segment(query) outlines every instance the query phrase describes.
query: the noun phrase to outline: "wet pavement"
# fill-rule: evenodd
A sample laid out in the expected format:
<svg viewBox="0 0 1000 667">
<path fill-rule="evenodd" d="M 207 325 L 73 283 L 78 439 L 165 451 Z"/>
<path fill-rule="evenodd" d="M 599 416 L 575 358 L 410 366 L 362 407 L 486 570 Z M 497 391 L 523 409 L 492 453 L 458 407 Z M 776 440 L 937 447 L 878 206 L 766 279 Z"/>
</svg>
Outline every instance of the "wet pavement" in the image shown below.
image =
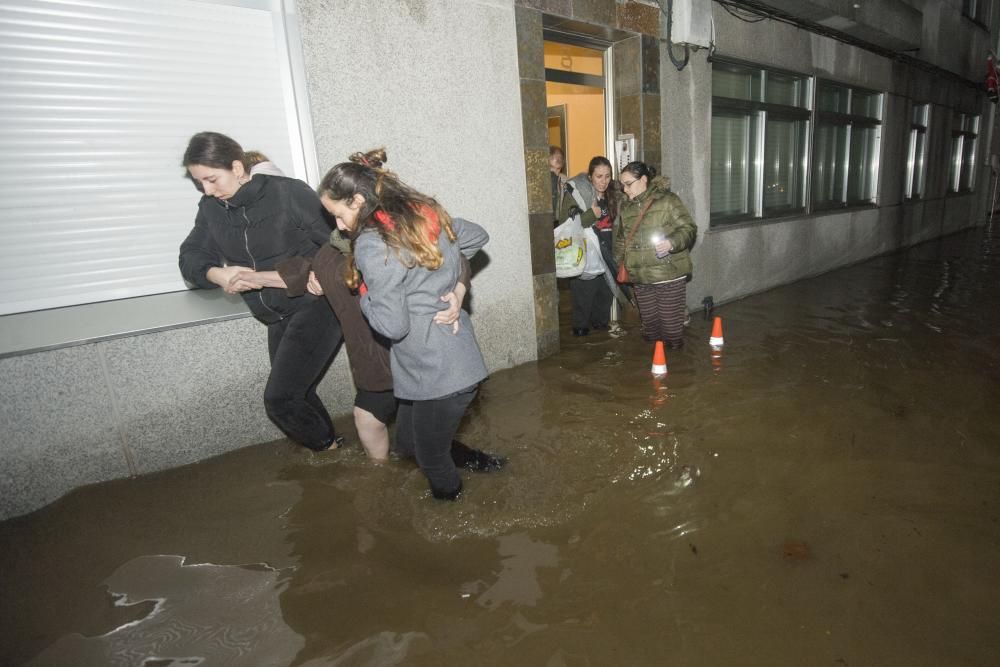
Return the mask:
<svg viewBox="0 0 1000 667">
<path fill-rule="evenodd" d="M 695 312 L 682 350 L 667 352 L 667 377 L 650 377 L 651 345 L 640 340 L 634 314 L 626 318 L 627 336 L 565 337 L 557 357 L 493 374 L 462 428 L 463 441 L 510 457 L 508 469 L 496 475 L 465 474 L 466 494 L 457 504 L 432 501 L 420 472 L 410 462 L 370 463 L 358 447 L 318 455 L 279 440 L 182 468 L 83 488 L 32 514 L 0 523 L 0 664 L 47 665 L 726 665 L 997 665 L 1000 649 L 1000 232 L 987 226 L 718 307 L 726 344 L 718 356 L 709 349 L 710 321 Z"/>
</svg>

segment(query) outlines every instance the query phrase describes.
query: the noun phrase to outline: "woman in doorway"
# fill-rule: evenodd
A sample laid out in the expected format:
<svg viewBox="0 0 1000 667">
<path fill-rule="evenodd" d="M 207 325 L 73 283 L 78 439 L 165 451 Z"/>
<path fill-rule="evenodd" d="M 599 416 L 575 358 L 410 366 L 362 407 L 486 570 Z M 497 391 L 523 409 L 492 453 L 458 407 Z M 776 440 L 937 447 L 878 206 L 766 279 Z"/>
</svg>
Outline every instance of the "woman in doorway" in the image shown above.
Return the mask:
<svg viewBox="0 0 1000 667">
<path fill-rule="evenodd" d="M 436 323 L 433 318 L 440 309 L 441 297 L 455 286 L 461 271 L 460 254 L 470 258 L 488 242 L 488 234 L 476 224 L 449 216 L 436 200 L 411 188 L 382 167 L 386 159 L 384 149 L 352 154 L 350 161 L 336 165 L 324 177 L 319 188 L 322 204 L 336 219 L 337 227 L 351 237 L 353 253 L 346 284 L 361 291 L 360 305 L 372 328 L 391 341 L 390 358 L 394 394 L 399 400 L 397 420 L 397 442 L 411 442 L 417 462 L 427 478 L 434 498 L 453 500 L 461 493 L 463 483 L 449 452 L 462 417 L 488 373 L 467 313 L 461 310 L 457 327 Z"/>
<path fill-rule="evenodd" d="M 614 256 L 618 265 L 624 265 L 633 286 L 640 313 L 643 337 L 648 341 L 663 340 L 668 347 L 680 348 L 683 344 L 683 329 L 686 313 L 686 282 L 691 278 L 692 264 L 689 252 L 696 240 L 697 229 L 682 201 L 669 188 L 669 179 L 657 177 L 655 169 L 641 162 L 631 162 L 623 170 L 621 176 L 622 189 L 629 199 L 623 206 L 614 231 Z"/>
<path fill-rule="evenodd" d="M 267 326 L 271 369 L 263 395 L 267 414 L 289 438 L 317 452 L 340 444 L 343 440 L 335 434 L 333 422 L 315 390 L 341 342 L 341 328 L 327 302 L 310 294 L 291 296 L 275 268 L 278 262 L 293 256 L 311 257 L 327 240 L 330 230 L 317 195 L 302 180 L 259 174 L 251 179 L 245 154 L 238 142 L 217 132 L 202 132 L 191 137 L 182 161 L 189 177 L 203 194 L 193 228 L 180 246 L 179 265 L 183 278 L 196 288 L 221 288 L 230 293 L 239 293 L 255 317 Z"/>
<path fill-rule="evenodd" d="M 568 181 L 559 206 L 559 219 L 564 220 L 579 213 L 583 227 L 593 227 L 600 244 L 602 257 L 614 276 L 616 269 L 613 254 L 613 223 L 618 214 L 618 196 L 613 183 L 611 163 L 604 156 L 595 156 L 589 163 L 587 172 L 578 175 Z M 602 330 L 608 328 L 613 295 L 602 275 L 583 275 L 569 280 L 572 303 L 572 332 L 574 336 L 588 335 L 591 329 Z"/>
</svg>

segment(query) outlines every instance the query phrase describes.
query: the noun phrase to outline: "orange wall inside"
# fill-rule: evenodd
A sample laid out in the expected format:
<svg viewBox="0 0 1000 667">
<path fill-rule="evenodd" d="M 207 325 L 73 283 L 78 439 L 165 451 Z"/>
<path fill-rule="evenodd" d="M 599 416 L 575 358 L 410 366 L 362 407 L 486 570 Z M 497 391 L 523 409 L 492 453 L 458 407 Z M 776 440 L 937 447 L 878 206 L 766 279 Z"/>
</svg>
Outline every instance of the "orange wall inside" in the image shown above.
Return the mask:
<svg viewBox="0 0 1000 667">
<path fill-rule="evenodd" d="M 566 126 L 567 145 L 564 149 L 567 156 L 567 175 L 571 177 L 586 170 L 591 158 L 605 153 L 605 120 L 604 95 L 602 89 L 576 85 L 546 82 L 547 106 L 566 105 Z M 550 129 L 550 143 L 558 144 L 558 134 Z"/>
</svg>

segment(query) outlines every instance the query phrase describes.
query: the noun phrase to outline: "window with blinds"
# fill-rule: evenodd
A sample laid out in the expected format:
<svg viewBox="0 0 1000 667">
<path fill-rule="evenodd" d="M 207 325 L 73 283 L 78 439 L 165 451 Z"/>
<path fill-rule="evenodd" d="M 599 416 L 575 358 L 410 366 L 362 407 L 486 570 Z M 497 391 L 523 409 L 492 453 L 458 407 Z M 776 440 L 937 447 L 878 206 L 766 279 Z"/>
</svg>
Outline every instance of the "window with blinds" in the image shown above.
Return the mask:
<svg viewBox="0 0 1000 667">
<path fill-rule="evenodd" d="M 880 144 L 881 137 L 882 93 L 820 80 L 817 91 L 817 107 L 812 166 L 812 202 L 814 209 L 844 207 L 876 203 Z"/>
<path fill-rule="evenodd" d="M 924 196 L 926 179 L 927 133 L 929 123 L 929 104 L 913 104 L 911 111 L 910 131 L 908 141 L 906 169 L 904 188 L 904 198 L 909 199 L 919 199 Z"/>
<path fill-rule="evenodd" d="M 809 128 L 810 79 L 802 75 L 723 60 L 713 61 L 712 90 L 713 97 L 711 151 L 711 222 L 713 226 L 805 210 L 806 170 Z"/>
<path fill-rule="evenodd" d="M 755 182 L 750 146 L 755 144 L 756 121 L 748 115 L 718 113 L 713 115 L 711 129 L 711 209 L 713 216 L 744 216 L 752 212 L 753 204 L 749 198 L 752 189 L 751 184 Z"/>
<path fill-rule="evenodd" d="M 952 115 L 952 152 L 950 164 L 950 187 L 952 192 L 973 192 L 975 182 L 974 165 L 977 151 L 980 117 L 955 111 Z"/>
<path fill-rule="evenodd" d="M 185 290 L 177 265 L 177 248 L 192 226 L 199 194 L 184 177 L 180 162 L 189 137 L 208 129 L 229 134 L 246 148 L 263 151 L 289 175 L 307 178 L 307 160 L 292 80 L 281 0 L 98 0 L 5 0 L 0 6 L 0 233 L 0 315 Z"/>
</svg>

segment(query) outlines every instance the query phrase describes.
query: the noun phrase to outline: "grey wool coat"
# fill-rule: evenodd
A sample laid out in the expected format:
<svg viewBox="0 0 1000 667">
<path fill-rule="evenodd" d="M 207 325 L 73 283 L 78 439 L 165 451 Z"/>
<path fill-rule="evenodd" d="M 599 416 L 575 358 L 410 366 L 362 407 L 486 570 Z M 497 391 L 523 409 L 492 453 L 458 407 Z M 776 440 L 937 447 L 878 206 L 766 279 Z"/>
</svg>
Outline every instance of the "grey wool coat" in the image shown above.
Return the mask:
<svg viewBox="0 0 1000 667">
<path fill-rule="evenodd" d="M 405 400 L 429 400 L 446 397 L 481 382 L 488 374 L 468 313 L 463 309 L 460 313 L 460 327 L 456 335 L 451 326 L 433 323 L 433 316 L 446 306 L 439 298 L 453 290 L 461 274 L 461 254 L 470 259 L 488 242 L 489 236 L 483 228 L 469 221 L 453 217 L 452 226 L 457 238 L 453 244 L 443 232 L 437 240 L 444 260 L 438 269 L 432 270 L 416 265 L 408 267 L 397 253 L 388 247 L 375 229 L 365 229 L 355 240 L 355 259 L 368 291 L 360 300 L 362 310 L 372 328 L 392 341 L 390 359 L 395 396 Z"/>
</svg>

